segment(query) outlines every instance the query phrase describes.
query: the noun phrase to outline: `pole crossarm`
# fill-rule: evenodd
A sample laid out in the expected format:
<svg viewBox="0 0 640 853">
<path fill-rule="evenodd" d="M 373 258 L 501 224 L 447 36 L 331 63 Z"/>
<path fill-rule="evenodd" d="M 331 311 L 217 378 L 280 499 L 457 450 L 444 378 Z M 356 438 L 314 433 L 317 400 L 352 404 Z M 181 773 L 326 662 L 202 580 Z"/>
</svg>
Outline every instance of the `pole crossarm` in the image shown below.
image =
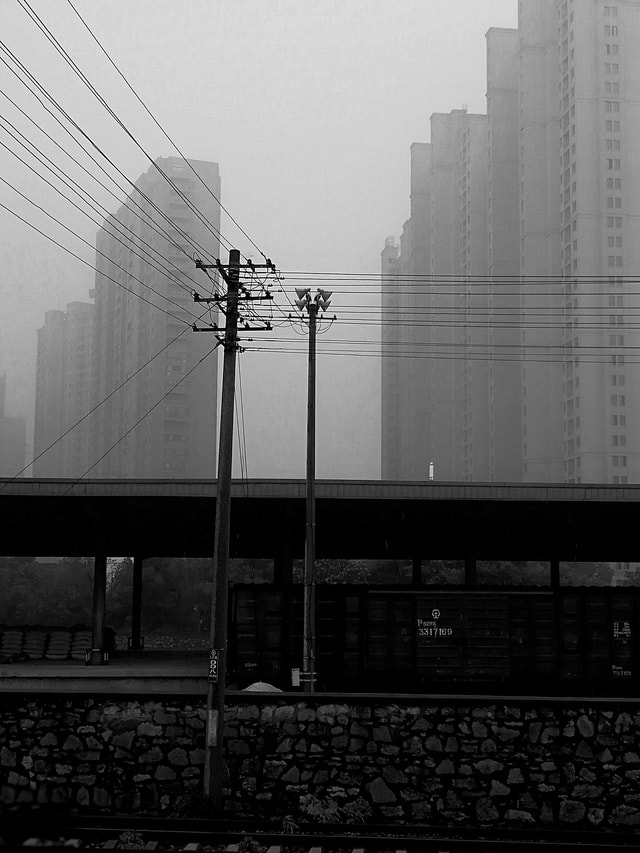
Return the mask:
<svg viewBox="0 0 640 853">
<path fill-rule="evenodd" d="M 276 274 L 276 267 L 269 258 L 265 264 L 256 264 L 248 260 L 243 264 L 238 264 L 237 270 L 247 269 L 256 270 L 263 269 L 267 269 Z M 230 265 L 228 264 L 224 265 L 218 258 L 214 264 L 205 264 L 199 259 L 195 259 L 195 265 L 197 269 L 205 270 L 214 268 L 221 272 L 221 274 L 225 275 L 225 271 L 229 269 Z"/>
<path fill-rule="evenodd" d="M 227 301 L 227 294 L 220 294 L 209 297 L 202 297 L 197 291 L 193 291 L 193 301 L 199 303 L 219 303 Z M 262 295 L 255 296 L 249 295 L 238 295 L 238 301 L 256 301 L 271 300 L 274 298 L 272 293 L 268 290 Z"/>
<path fill-rule="evenodd" d="M 266 270 L 277 278 L 278 276 L 275 266 L 269 258 L 265 264 L 254 264 L 249 258 L 245 264 L 240 262 L 238 257 L 238 264 L 224 264 L 218 259 L 213 264 L 206 264 L 198 258 L 194 261 L 196 268 L 202 270 L 208 275 L 207 270 L 214 268 L 219 272 L 227 287 L 227 293 L 213 293 L 209 296 L 203 296 L 196 290 L 191 291 L 194 303 L 215 305 L 226 316 L 230 309 L 230 299 L 233 298 L 236 321 L 244 331 L 271 331 L 273 327 L 269 320 L 263 320 L 254 309 L 247 308 L 247 316 L 258 321 L 259 325 L 251 325 L 249 319 L 239 313 L 239 305 L 264 301 L 273 301 L 274 297 L 267 284 L 267 279 L 257 282 L 253 277 L 257 270 Z M 212 322 L 203 327 L 194 323 L 190 326 L 194 332 L 210 332 L 217 333 L 221 331 L 217 323 Z M 221 336 L 218 340 L 227 348 L 226 336 Z M 247 271 L 251 274 L 242 281 L 242 273 Z M 252 289 L 260 288 L 260 293 L 252 293 Z M 234 343 L 237 350 L 243 351 Z"/>
</svg>

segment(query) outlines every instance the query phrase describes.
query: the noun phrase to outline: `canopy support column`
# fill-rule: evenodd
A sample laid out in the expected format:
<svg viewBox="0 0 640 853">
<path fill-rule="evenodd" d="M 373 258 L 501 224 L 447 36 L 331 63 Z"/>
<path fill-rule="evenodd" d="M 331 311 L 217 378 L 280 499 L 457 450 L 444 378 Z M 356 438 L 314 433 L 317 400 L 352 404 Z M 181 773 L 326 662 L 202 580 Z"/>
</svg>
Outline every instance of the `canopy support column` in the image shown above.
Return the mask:
<svg viewBox="0 0 640 853">
<path fill-rule="evenodd" d="M 100 665 L 106 663 L 105 650 L 105 615 L 106 593 L 106 575 L 107 557 L 103 555 L 96 555 L 94 559 L 93 609 L 92 644 L 90 663 L 94 665 Z"/>
<path fill-rule="evenodd" d="M 142 597 L 142 580 L 143 558 L 137 554 L 133 559 L 132 588 L 132 604 L 131 627 L 131 651 L 139 651 L 141 648 L 141 619 Z"/>
</svg>

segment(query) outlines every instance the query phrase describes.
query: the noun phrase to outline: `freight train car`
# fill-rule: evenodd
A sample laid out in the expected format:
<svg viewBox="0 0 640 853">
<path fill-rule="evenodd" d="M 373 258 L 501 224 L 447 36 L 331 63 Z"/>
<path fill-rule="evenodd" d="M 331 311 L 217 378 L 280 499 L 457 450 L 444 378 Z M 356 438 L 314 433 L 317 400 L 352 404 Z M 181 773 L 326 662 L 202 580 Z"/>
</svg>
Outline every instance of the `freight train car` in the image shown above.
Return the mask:
<svg viewBox="0 0 640 853">
<path fill-rule="evenodd" d="M 316 647 L 319 688 L 337 691 L 391 691 L 400 692 L 501 690 L 507 693 L 570 692 L 633 695 L 640 694 L 640 589 L 595 587 L 549 589 L 391 588 L 343 585 L 316 586 Z M 290 691 L 292 670 L 302 665 L 303 589 L 301 585 L 234 585 L 230 594 L 229 669 L 231 681 L 241 688 L 258 679 Z"/>
</svg>

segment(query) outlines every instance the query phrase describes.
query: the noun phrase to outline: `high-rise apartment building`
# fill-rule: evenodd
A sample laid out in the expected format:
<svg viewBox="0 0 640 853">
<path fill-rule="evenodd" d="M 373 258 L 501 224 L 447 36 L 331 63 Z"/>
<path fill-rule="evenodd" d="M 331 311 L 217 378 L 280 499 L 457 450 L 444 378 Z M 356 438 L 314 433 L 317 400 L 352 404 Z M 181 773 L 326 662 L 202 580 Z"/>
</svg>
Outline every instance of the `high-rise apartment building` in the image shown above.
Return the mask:
<svg viewBox="0 0 640 853">
<path fill-rule="evenodd" d="M 473 277 L 486 275 L 486 225 L 487 217 L 486 116 L 468 114 L 465 109 L 431 116 L 431 143 L 411 145 L 411 217 L 404 225 L 399 257 L 390 255 L 392 244 L 388 240 L 383 256 L 383 310 L 388 321 L 383 328 L 383 362 L 382 385 L 383 405 L 382 476 L 416 480 L 427 480 L 431 470 L 437 479 L 461 479 L 466 466 L 473 465 L 469 455 L 474 442 L 471 431 L 475 425 L 475 443 L 480 447 L 486 420 L 472 414 L 472 404 L 488 405 L 486 362 L 473 362 L 465 369 L 463 354 L 481 349 L 486 330 L 470 322 L 471 311 L 477 307 L 478 292 Z M 395 422 L 394 433 L 384 426 Z"/>
<path fill-rule="evenodd" d="M 434 211 L 429 228 L 432 275 L 458 274 L 461 306 L 453 293 L 436 297 L 437 277 L 433 279 L 432 315 L 429 332 L 434 348 L 462 344 L 464 359 L 432 374 L 427 399 L 438 479 L 471 479 L 626 483 L 640 481 L 640 450 L 637 437 L 640 418 L 640 367 L 632 354 L 640 341 L 632 319 L 640 297 L 632 279 L 640 259 L 640 55 L 635 46 L 640 35 L 640 0 L 520 0 L 518 30 L 491 29 L 487 35 L 486 223 L 480 215 L 472 223 L 458 202 L 473 180 L 481 181 L 479 166 L 466 174 L 460 146 L 465 134 L 463 117 L 431 118 Z M 481 317 L 488 318 L 487 341 L 478 333 L 477 343 L 488 348 L 490 358 L 485 376 L 474 358 L 471 329 L 481 329 Z M 470 260 L 482 267 L 480 244 L 486 235 L 486 290 L 474 289 Z M 455 328 L 447 331 L 441 319 L 449 311 Z M 412 456 L 413 448 L 408 446 L 395 452 Z M 442 139 L 447 139 L 449 162 L 443 150 Z"/>
<path fill-rule="evenodd" d="M 26 437 L 26 419 L 22 417 L 10 416 L 6 413 L 5 403 L 6 399 L 6 378 L 3 374 L 0 378 L 0 477 L 12 477 L 21 472 L 25 465 Z"/>
<path fill-rule="evenodd" d="M 640 36 L 640 1 L 563 0 L 557 3 L 561 180 L 556 192 L 561 194 L 561 231 L 564 369 L 562 389 L 564 478 L 571 482 L 638 482 L 640 478 L 640 449 L 637 429 L 640 422 L 640 367 L 634 354 L 640 340 L 634 317 L 640 304 L 637 283 L 632 280 L 640 266 L 640 57 L 637 47 Z"/>
<path fill-rule="evenodd" d="M 519 5 L 519 12 L 520 192 L 520 253 L 522 332 L 522 414 L 523 480 L 531 482 L 562 482 L 562 407 L 561 384 L 562 302 L 560 294 L 561 257 L 560 253 L 561 181 L 558 69 L 559 54 L 557 0 L 528 0 Z"/>
<path fill-rule="evenodd" d="M 460 195 L 460 209 L 461 213 L 459 254 L 462 301 L 462 347 L 453 346 L 454 362 L 462 367 L 462 470 L 456 469 L 456 479 L 475 480 L 490 480 L 490 409 L 488 348 L 489 344 L 489 326 L 487 319 L 489 296 L 486 283 L 488 234 L 487 229 L 488 202 L 487 132 L 487 117 L 482 115 L 469 115 L 462 133 L 460 153 L 461 166 Z M 450 285 L 454 289 L 458 284 L 453 280 Z M 441 285 L 434 280 L 434 289 Z"/>
<path fill-rule="evenodd" d="M 200 283 L 202 292 L 211 288 L 211 283 L 194 269 L 193 256 L 218 257 L 220 178 L 217 163 L 168 157 L 155 161 L 169 181 L 153 166 L 136 181 L 136 189 L 115 215 L 106 220 L 97 237 L 93 387 L 94 404 L 104 400 L 117 388 L 123 387 L 98 408 L 93 420 L 91 458 L 100 461 L 93 470 L 93 476 L 151 478 L 209 478 L 215 476 L 216 418 L 216 353 L 193 370 L 215 343 L 212 335 L 194 333 L 187 327 L 193 323 L 196 306 L 188 291 Z M 136 238 L 122 239 L 122 229 Z"/>
<path fill-rule="evenodd" d="M 34 435 L 34 457 L 43 456 L 34 462 L 33 469 L 35 477 L 67 477 L 82 476 L 90 463 L 89 453 L 91 424 L 89 419 L 83 420 L 91 406 L 92 353 L 94 304 L 76 301 L 68 304 L 65 311 L 55 310 L 46 312 L 44 325 L 38 330 Z"/>
<path fill-rule="evenodd" d="M 486 35 L 487 47 L 488 205 L 487 287 L 489 296 L 486 313 L 481 318 L 487 322 L 489 343 L 487 367 L 489 376 L 489 480 L 497 482 L 519 481 L 522 477 L 522 412 L 520 271 L 520 211 L 519 166 L 520 133 L 518 84 L 519 78 L 519 39 L 517 29 L 491 28 Z"/>
<path fill-rule="evenodd" d="M 388 237 L 381 255 L 381 306 L 385 321 L 382 327 L 381 338 L 382 368 L 381 381 L 383 402 L 381 421 L 381 443 L 382 449 L 381 472 L 383 479 L 398 480 L 405 479 L 404 472 L 401 468 L 401 459 L 406 460 L 409 446 L 400 440 L 400 423 L 409 421 L 412 414 L 406 404 L 406 399 L 411 390 L 409 378 L 404 372 L 402 361 L 398 356 L 401 339 L 401 329 L 407 326 L 396 319 L 400 316 L 401 306 L 401 286 L 399 274 L 399 261 L 400 253 L 393 237 Z"/>
<path fill-rule="evenodd" d="M 382 307 L 387 320 L 382 330 L 383 364 L 382 384 L 389 404 L 383 408 L 381 431 L 383 451 L 382 458 L 382 476 L 386 479 L 414 479 L 427 477 L 431 442 L 427 403 L 432 364 L 429 351 L 430 329 L 428 321 L 430 302 L 430 251 L 429 228 L 431 213 L 431 145 L 415 143 L 411 147 L 411 216 L 404 224 L 399 251 L 392 237 L 387 240 L 382 256 Z M 402 451 L 411 447 L 410 455 Z"/>
</svg>

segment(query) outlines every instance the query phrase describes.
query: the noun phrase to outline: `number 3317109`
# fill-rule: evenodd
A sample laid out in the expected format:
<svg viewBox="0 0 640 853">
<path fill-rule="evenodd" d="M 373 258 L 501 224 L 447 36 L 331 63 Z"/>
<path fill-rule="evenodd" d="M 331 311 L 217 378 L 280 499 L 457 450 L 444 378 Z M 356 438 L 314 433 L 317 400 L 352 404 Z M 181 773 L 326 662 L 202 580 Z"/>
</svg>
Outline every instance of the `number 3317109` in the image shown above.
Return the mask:
<svg viewBox="0 0 640 853">
<path fill-rule="evenodd" d="M 453 628 L 449 627 L 418 627 L 418 637 L 448 637 L 453 636 Z"/>
</svg>

